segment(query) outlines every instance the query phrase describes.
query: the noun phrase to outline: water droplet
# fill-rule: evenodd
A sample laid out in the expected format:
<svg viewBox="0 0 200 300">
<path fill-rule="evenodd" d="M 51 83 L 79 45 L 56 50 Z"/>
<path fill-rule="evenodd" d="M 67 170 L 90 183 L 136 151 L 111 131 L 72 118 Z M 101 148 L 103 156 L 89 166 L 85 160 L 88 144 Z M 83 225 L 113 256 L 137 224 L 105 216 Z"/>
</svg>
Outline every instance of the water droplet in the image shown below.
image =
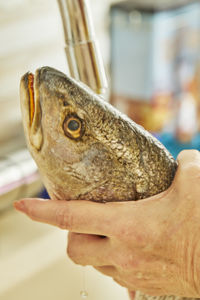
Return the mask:
<svg viewBox="0 0 200 300">
<path fill-rule="evenodd" d="M 80 292 L 80 295 L 82 299 L 86 299 L 88 296 L 88 295 L 87 291 L 83 290 Z"/>
</svg>

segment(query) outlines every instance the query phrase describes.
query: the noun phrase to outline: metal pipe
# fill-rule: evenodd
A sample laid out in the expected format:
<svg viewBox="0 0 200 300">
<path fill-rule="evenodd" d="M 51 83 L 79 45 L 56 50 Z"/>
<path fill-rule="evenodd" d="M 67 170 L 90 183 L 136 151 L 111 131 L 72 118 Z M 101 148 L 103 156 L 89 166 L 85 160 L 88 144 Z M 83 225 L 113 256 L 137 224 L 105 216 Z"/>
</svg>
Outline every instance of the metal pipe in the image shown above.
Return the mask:
<svg viewBox="0 0 200 300">
<path fill-rule="evenodd" d="M 66 46 L 65 47 L 70 73 L 71 76 L 76 79 L 83 82 L 96 92 L 95 93 L 104 95 L 106 92 L 108 87 L 104 68 L 101 56 L 96 42 L 95 37 L 91 16 L 88 5 L 87 0 L 58 0 L 63 26 Z"/>
</svg>

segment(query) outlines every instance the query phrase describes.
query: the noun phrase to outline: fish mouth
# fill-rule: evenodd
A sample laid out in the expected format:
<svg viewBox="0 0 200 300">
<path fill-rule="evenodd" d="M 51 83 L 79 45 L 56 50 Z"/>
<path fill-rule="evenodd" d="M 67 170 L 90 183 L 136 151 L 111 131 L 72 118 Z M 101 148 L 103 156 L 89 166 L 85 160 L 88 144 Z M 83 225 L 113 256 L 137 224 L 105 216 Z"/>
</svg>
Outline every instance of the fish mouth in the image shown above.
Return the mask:
<svg viewBox="0 0 200 300">
<path fill-rule="evenodd" d="M 40 100 L 40 89 L 39 70 L 36 70 L 35 74 L 28 72 L 22 77 L 20 87 L 20 97 L 22 116 L 24 127 L 25 133 L 27 137 L 31 144 L 35 149 L 40 150 L 42 146 L 43 140 L 42 123 L 41 125 L 42 119 L 42 112 Z"/>
<path fill-rule="evenodd" d="M 38 91 L 37 93 L 38 87 L 36 87 L 37 75 L 30 72 L 28 72 L 22 76 L 20 86 L 20 99 L 23 118 L 24 119 L 25 117 L 27 125 L 25 125 L 31 128 L 32 124 L 33 125 L 35 117 L 38 104 L 37 105 L 38 99 Z"/>
<path fill-rule="evenodd" d="M 29 101 L 29 112 L 30 126 L 32 125 L 35 111 L 35 101 L 34 84 L 34 75 L 33 73 L 29 73 L 28 76 L 28 85 Z"/>
</svg>

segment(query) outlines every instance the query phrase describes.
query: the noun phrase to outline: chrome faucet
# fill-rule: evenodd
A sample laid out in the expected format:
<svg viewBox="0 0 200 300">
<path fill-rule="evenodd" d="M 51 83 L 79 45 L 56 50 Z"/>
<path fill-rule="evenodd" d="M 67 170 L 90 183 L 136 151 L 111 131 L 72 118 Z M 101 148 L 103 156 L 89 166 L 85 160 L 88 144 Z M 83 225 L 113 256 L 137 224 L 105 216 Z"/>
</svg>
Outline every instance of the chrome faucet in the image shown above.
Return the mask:
<svg viewBox="0 0 200 300">
<path fill-rule="evenodd" d="M 87 0 L 58 0 L 61 15 L 63 24 L 66 47 L 65 47 L 70 73 L 72 77 L 83 82 L 96 92 L 95 93 L 103 95 L 107 92 L 107 82 L 104 68 L 102 60 L 95 36 L 91 15 L 88 4 Z"/>
</svg>

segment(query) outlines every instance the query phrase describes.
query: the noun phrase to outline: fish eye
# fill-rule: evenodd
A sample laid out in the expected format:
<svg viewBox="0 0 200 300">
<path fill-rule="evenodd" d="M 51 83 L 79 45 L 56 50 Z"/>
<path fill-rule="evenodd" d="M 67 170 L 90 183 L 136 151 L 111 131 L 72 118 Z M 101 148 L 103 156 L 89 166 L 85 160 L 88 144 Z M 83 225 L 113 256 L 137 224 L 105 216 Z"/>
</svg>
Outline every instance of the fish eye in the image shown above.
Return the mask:
<svg viewBox="0 0 200 300">
<path fill-rule="evenodd" d="M 79 119 L 78 121 L 74 119 L 70 120 L 69 121 L 67 124 L 69 130 L 72 131 L 77 131 L 81 125 Z"/>
<path fill-rule="evenodd" d="M 83 134 L 84 128 L 82 120 L 77 116 L 67 116 L 64 121 L 63 126 L 64 131 L 66 136 L 70 137 L 71 138 L 76 139 L 80 138 Z"/>
</svg>

